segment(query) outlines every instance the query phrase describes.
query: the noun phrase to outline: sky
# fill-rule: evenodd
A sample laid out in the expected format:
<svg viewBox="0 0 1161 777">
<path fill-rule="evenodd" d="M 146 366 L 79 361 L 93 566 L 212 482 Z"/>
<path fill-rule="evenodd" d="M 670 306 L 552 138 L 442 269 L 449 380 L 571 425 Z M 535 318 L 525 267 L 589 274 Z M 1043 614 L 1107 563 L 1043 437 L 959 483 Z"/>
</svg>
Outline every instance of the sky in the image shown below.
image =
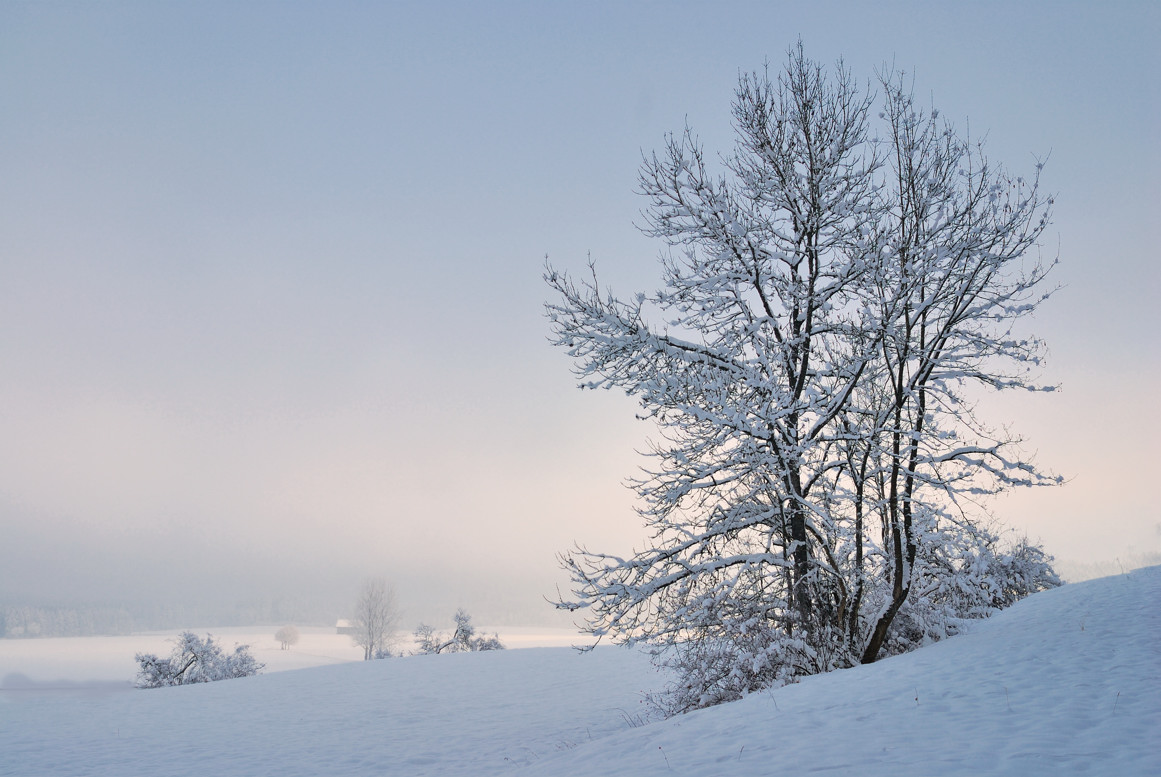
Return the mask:
<svg viewBox="0 0 1161 777">
<path fill-rule="evenodd" d="M 1050 346 L 1044 377 L 1059 393 L 985 400 L 986 418 L 1021 432 L 1039 464 L 1068 478 L 1067 486 L 1005 497 L 994 504 L 996 518 L 1067 561 L 1092 562 L 1161 551 L 1161 518 L 1152 491 L 1161 425 L 1155 399 L 1161 368 L 1157 215 L 1161 210 L 1161 11 L 1152 2 L 1088 3 L 263 3 L 0 3 L 0 600 L 53 602 L 180 598 L 223 600 L 319 596 L 352 601 L 364 576 L 386 576 L 410 613 L 466 604 L 496 617 L 537 618 L 565 577 L 555 557 L 575 544 L 625 554 L 645 538 L 624 480 L 635 473 L 649 432 L 627 397 L 577 391 L 567 356 L 548 345 L 543 264 L 578 271 L 590 255 L 607 283 L 624 294 L 657 288 L 660 245 L 636 231 L 644 201 L 634 190 L 641 158 L 688 122 L 713 154 L 730 150 L 730 104 L 739 74 L 779 63 L 800 35 L 809 56 L 870 79 L 886 62 L 913 75 L 917 92 L 986 144 L 990 158 L 1020 175 L 1046 156 L 1042 184 L 1057 200 L 1042 252 L 1060 261 L 1052 279 L 1062 287 L 1029 324 Z"/>
</svg>

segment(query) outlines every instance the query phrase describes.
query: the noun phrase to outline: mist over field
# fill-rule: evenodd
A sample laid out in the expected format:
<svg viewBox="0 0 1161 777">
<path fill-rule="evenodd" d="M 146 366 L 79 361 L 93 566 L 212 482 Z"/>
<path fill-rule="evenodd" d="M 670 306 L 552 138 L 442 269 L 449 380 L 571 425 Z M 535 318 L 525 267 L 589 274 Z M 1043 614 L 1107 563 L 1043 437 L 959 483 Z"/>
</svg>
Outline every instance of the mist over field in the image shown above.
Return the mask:
<svg viewBox="0 0 1161 777">
<path fill-rule="evenodd" d="M 261 3 L 184 6 L 126 2 L 98 6 L 6 3 L 0 19 L 0 351 L 0 606 L 103 612 L 112 630 L 292 620 L 322 624 L 344 616 L 365 577 L 383 576 L 396 587 L 405 624 L 448 617 L 460 605 L 488 624 L 567 625 L 544 601 L 568 593 L 556 556 L 576 545 L 627 555 L 646 539 L 624 480 L 636 474 L 651 431 L 634 402 L 610 392 L 577 392 L 567 357 L 546 343 L 544 260 L 578 273 L 591 255 L 608 284 L 625 293 L 657 287 L 659 243 L 640 234 L 637 171 L 645 155 L 689 122 L 710 150 L 730 145 L 729 105 L 739 74 L 779 60 L 799 36 L 820 62 L 842 58 L 862 76 L 891 61 L 914 76 L 917 94 L 930 96 L 1016 173 L 1045 157 L 1044 182 L 1058 202 L 1041 254 L 1061 261 L 1051 280 L 1061 287 L 1028 325 L 1049 344 L 1042 378 L 1063 388 L 1052 394 L 985 401 L 988 419 L 1022 432 L 1038 463 L 1068 483 L 1001 498 L 991 506 L 999 522 L 1042 543 L 1076 579 L 1151 562 L 1161 550 L 1161 516 L 1149 491 L 1158 434 L 1158 266 L 1148 229 L 1159 207 L 1158 82 L 1134 74 L 1158 72 L 1158 10 L 1147 3 L 1002 7 L 776 8 L 763 4 L 648 6 L 381 6 Z"/>
</svg>

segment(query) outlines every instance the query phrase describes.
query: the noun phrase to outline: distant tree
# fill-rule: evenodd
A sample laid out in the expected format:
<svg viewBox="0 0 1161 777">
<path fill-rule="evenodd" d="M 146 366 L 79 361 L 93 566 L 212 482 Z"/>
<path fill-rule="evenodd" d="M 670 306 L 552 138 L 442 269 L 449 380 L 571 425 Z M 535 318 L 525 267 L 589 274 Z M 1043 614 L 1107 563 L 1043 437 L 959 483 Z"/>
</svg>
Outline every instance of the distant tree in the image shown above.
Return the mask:
<svg viewBox="0 0 1161 777">
<path fill-rule="evenodd" d="M 398 622 L 398 612 L 394 592 L 382 578 L 365 580 L 360 592 L 351 621 L 353 642 L 364 649 L 364 660 L 386 657 L 393 642 Z"/>
<path fill-rule="evenodd" d="M 296 627 L 292 625 L 286 625 L 277 630 L 274 636 L 280 643 L 282 650 L 286 650 L 298 643 L 300 635 Z"/>
<path fill-rule="evenodd" d="M 136 654 L 135 658 L 139 665 L 137 684 L 139 688 L 151 688 L 208 682 L 256 675 L 265 666 L 250 655 L 248 645 L 236 645 L 233 653 L 225 653 L 209 634 L 203 640 L 188 630 L 179 635 L 176 646 L 168 658 L 162 658 L 152 654 Z"/>
<path fill-rule="evenodd" d="M 422 623 L 416 628 L 414 635 L 417 646 L 416 650 L 417 654 L 431 654 L 501 650 L 505 647 L 499 639 L 497 634 L 476 636 L 475 629 L 471 622 L 471 616 L 461 608 L 454 615 L 455 628 L 451 635 L 436 632 L 433 627 Z"/>
</svg>

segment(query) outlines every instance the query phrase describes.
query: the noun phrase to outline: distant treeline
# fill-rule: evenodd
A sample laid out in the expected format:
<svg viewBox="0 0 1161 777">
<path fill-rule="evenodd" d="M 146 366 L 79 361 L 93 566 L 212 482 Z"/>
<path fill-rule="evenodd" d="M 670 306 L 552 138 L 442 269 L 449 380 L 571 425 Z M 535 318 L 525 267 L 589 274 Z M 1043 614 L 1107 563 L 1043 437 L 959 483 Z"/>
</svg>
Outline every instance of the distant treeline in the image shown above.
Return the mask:
<svg viewBox="0 0 1161 777">
<path fill-rule="evenodd" d="M 302 625 L 334 625 L 336 608 L 322 603 L 280 600 L 272 602 L 226 605 L 179 603 L 143 603 L 87 605 L 44 605 L 0 604 L 0 638 L 64 637 L 129 634 L 133 632 L 202 627 L 248 626 L 273 623 L 296 623 Z"/>
<path fill-rule="evenodd" d="M 127 634 L 134 630 L 134 621 L 129 612 L 122 608 L 100 607 L 89 608 L 10 606 L 0 608 L 0 637 L 13 638 L 57 637 Z"/>
</svg>

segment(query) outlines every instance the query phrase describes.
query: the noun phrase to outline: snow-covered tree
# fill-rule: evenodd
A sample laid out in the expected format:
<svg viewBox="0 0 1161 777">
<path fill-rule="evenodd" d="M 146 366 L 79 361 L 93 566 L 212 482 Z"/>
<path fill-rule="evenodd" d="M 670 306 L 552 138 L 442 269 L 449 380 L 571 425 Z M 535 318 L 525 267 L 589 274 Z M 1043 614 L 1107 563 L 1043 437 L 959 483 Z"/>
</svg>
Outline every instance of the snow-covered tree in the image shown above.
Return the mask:
<svg viewBox="0 0 1161 777">
<path fill-rule="evenodd" d="M 505 648 L 497 634 L 477 636 L 469 614 L 461 608 L 454 615 L 455 628 L 451 634 L 436 632 L 432 626 L 421 623 L 414 632 L 417 654 L 432 654 L 500 650 Z"/>
<path fill-rule="evenodd" d="M 283 651 L 298 643 L 300 636 L 298 629 L 292 625 L 286 625 L 278 629 L 273 637 L 280 642 L 280 646 Z"/>
<path fill-rule="evenodd" d="M 1027 258 L 1046 226 L 1051 199 L 1039 195 L 1039 163 L 1031 179 L 1013 178 L 987 161 L 981 146 L 963 139 L 932 110 L 919 109 L 899 74 L 882 79 L 887 140 L 887 184 L 880 188 L 879 218 L 866 243 L 874 262 L 868 297 L 881 346 L 875 381 L 885 395 L 853 409 L 859 416 L 875 418 L 862 437 L 872 454 L 874 476 L 883 483 L 878 512 L 883 528 L 884 573 L 891 583 L 890 597 L 877 604 L 861 661 L 876 659 L 921 567 L 943 554 L 935 569 L 939 577 L 971 566 L 971 559 L 996 541 L 967 514 L 979 499 L 1013 486 L 1054 483 L 1021 458 L 1017 439 L 989 428 L 977 418 L 964 392 L 973 388 L 1040 390 L 1032 371 L 1039 365 L 1044 345 L 1035 338 L 1017 336 L 1015 324 L 1044 301 L 1047 266 Z"/>
<path fill-rule="evenodd" d="M 897 73 L 881 77 L 881 139 L 870 130 L 877 93 L 861 88 L 841 63 L 833 74 L 806 58 L 799 43 L 775 80 L 767 73 L 742 76 L 733 103 L 738 146 L 715 173 L 689 128 L 644 162 L 640 189 L 650 202 L 643 230 L 665 241 L 662 290 L 621 300 L 592 279 L 579 282 L 550 267 L 545 278 L 560 298 L 547 306 L 555 341 L 574 357 L 583 388 L 616 388 L 636 397 L 661 432 L 643 477 L 634 481 L 651 541 L 628 558 L 578 549 L 562 558 L 574 581 L 573 597 L 559 606 L 587 610 L 586 627 L 594 636 L 648 642 L 669 658 L 689 687 L 676 707 L 703 706 L 774 682 L 875 658 L 947 631 L 949 619 L 967 615 L 939 598 L 939 582 L 985 590 L 1005 586 L 993 577 L 967 580 L 996 540 L 972 509 L 980 498 L 1008 487 L 1052 482 L 1020 457 L 1017 442 L 981 425 L 965 397 L 971 387 L 1032 389 L 1042 345 L 1014 334 L 1014 325 L 1041 301 L 1046 267 L 1027 258 L 1049 217 L 1035 177 L 1010 179 L 933 112 L 919 109 Z M 897 618 L 921 612 L 939 620 L 918 631 Z"/>
<path fill-rule="evenodd" d="M 179 635 L 174 649 L 169 657 L 162 658 L 152 654 L 136 654 L 135 659 L 139 665 L 137 685 L 142 688 L 151 688 L 199 683 L 250 676 L 258 673 L 265 666 L 250 655 L 248 645 L 236 645 L 233 653 L 225 653 L 209 634 L 203 639 L 188 631 Z"/>
<path fill-rule="evenodd" d="M 385 580 L 377 578 L 365 580 L 361 589 L 351 621 L 353 642 L 364 649 L 364 660 L 370 660 L 385 657 L 394 641 L 399 618 L 394 591 L 387 584 Z"/>
</svg>

